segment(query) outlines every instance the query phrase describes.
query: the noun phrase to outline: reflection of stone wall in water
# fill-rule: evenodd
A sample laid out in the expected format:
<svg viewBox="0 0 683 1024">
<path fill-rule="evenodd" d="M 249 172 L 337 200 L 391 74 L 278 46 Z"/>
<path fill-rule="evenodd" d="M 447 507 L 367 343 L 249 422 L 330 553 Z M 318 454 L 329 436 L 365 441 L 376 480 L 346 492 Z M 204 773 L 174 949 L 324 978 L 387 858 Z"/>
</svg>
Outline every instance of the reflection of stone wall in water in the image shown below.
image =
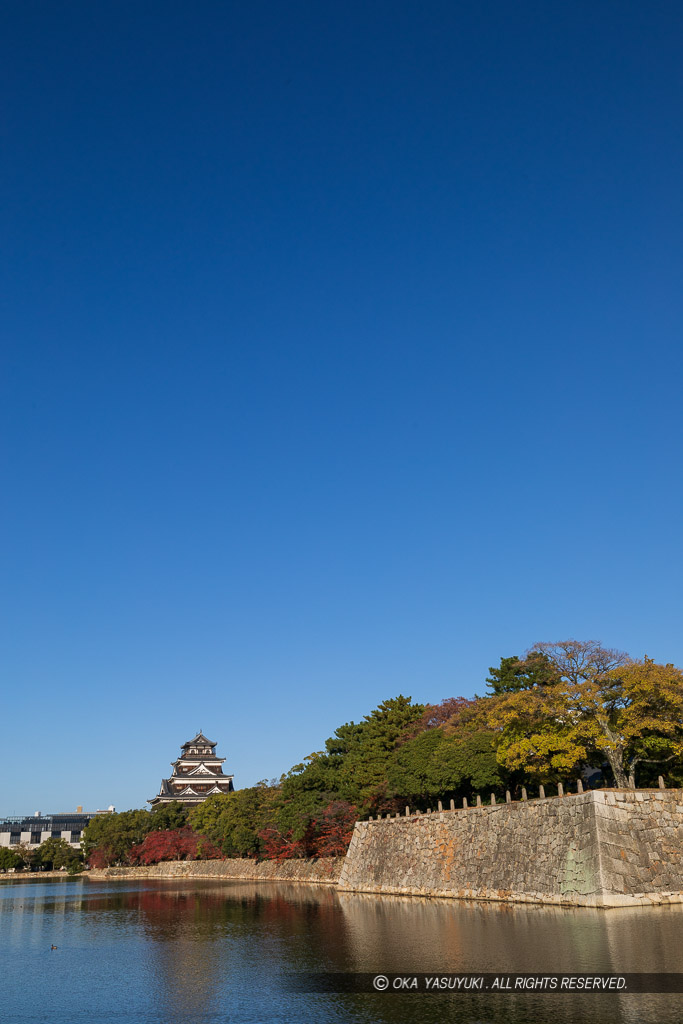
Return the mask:
<svg viewBox="0 0 683 1024">
<path fill-rule="evenodd" d="M 337 896 L 345 921 L 345 971 L 406 974 L 417 971 L 440 975 L 450 972 L 525 972 L 543 974 L 554 972 L 655 972 L 676 969 L 676 950 L 683 919 L 683 906 L 625 908 L 613 913 L 586 907 L 545 906 L 522 903 L 457 901 L 451 898 L 423 898 L 337 891 Z M 485 1021 L 489 1024 L 561 1021 L 566 1024 L 635 1024 L 635 1020 L 670 1024 L 681 1019 L 680 995 L 621 995 L 571 992 L 564 996 L 530 992 L 496 995 L 462 992 L 420 997 L 420 1012 L 410 1017 L 409 1001 L 413 996 L 374 999 L 372 1004 L 373 1024 L 403 1024 L 417 1018 L 437 1024 L 448 1021 Z M 372 997 L 361 996 L 367 1005 Z"/>
<path fill-rule="evenodd" d="M 371 893 L 336 892 L 344 916 L 351 969 L 372 970 L 377 964 L 361 967 L 368 950 L 380 951 L 384 971 L 399 972 L 405 968 L 407 951 L 414 971 L 484 970 L 541 972 L 587 968 L 603 971 L 658 971 L 669 955 L 664 946 L 683 924 L 683 907 L 625 908 L 617 914 L 607 914 L 592 908 L 481 901 L 455 901 L 451 898 L 422 898 L 387 895 L 380 899 Z"/>
<path fill-rule="evenodd" d="M 418 816 L 357 823 L 338 886 L 343 891 L 386 893 L 599 906 L 623 906 L 683 901 L 683 790 L 630 791 L 613 790 Z"/>
</svg>

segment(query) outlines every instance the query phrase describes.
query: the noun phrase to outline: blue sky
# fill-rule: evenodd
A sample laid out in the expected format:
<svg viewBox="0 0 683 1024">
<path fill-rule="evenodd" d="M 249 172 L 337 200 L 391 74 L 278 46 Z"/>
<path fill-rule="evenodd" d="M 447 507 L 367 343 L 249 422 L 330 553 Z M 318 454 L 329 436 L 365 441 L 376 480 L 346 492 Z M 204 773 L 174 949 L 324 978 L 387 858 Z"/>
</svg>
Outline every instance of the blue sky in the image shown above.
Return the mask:
<svg viewBox="0 0 683 1024">
<path fill-rule="evenodd" d="M 6 5 L 0 36 L 4 89 L 2 173 L 3 731 L 0 813 L 144 805 L 184 743 L 200 726 L 218 745 L 239 786 L 276 776 L 322 745 L 335 728 L 401 692 L 423 702 L 483 691 L 488 666 L 539 641 L 579 637 L 681 664 L 681 313 L 683 11 L 678 3 L 274 3 L 87 3 Z"/>
</svg>

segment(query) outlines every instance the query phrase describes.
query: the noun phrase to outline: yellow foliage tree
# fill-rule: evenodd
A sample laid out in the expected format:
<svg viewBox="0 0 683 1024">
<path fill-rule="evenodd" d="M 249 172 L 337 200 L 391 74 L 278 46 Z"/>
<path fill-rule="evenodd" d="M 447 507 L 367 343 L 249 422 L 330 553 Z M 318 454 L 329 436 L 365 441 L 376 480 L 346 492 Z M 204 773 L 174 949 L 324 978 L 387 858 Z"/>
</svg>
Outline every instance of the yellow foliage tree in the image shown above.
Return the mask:
<svg viewBox="0 0 683 1024">
<path fill-rule="evenodd" d="M 598 759 L 608 761 L 617 787 L 625 787 L 640 763 L 680 762 L 683 758 L 683 672 L 671 664 L 661 665 L 646 657 L 642 660 L 625 660 L 611 669 L 603 664 L 598 671 L 586 671 L 584 678 L 576 674 L 554 685 L 490 698 L 487 715 L 491 727 L 498 731 L 497 758 L 505 767 L 529 772 L 542 781 L 565 776 Z"/>
</svg>

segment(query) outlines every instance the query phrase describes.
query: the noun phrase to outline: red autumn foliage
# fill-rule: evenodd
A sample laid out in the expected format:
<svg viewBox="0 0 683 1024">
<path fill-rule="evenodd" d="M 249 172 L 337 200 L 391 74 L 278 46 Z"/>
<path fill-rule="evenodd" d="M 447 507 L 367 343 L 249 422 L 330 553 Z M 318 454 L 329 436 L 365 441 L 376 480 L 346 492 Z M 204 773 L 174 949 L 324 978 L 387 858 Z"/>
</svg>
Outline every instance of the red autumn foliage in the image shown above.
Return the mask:
<svg viewBox="0 0 683 1024">
<path fill-rule="evenodd" d="M 259 832 L 264 858 L 272 860 L 281 861 L 293 858 L 342 856 L 346 853 L 358 815 L 356 807 L 342 800 L 331 802 L 317 817 L 311 820 L 303 839 L 294 839 L 291 829 L 284 833 L 274 827 L 266 828 Z"/>
<path fill-rule="evenodd" d="M 277 828 L 272 827 L 264 829 L 259 832 L 259 838 L 262 844 L 263 854 L 266 859 L 278 861 L 308 856 L 305 841 L 293 839 L 291 829 L 282 834 Z"/>
<path fill-rule="evenodd" d="M 425 731 L 443 726 L 447 722 L 457 724 L 466 712 L 476 704 L 476 700 L 463 697 L 445 698 L 437 705 L 427 704 L 421 717 L 410 725 L 399 739 L 399 744 L 405 743 Z"/>
<path fill-rule="evenodd" d="M 223 855 L 208 839 L 195 833 L 190 829 L 180 829 L 149 832 L 142 843 L 130 849 L 129 857 L 130 863 L 148 865 L 163 861 L 209 859 L 220 859 Z"/>
<path fill-rule="evenodd" d="M 88 859 L 88 866 L 92 869 L 103 869 L 109 867 L 114 863 L 116 858 L 114 853 L 109 846 L 100 846 L 91 852 Z"/>
<path fill-rule="evenodd" d="M 348 848 L 358 815 L 357 808 L 343 800 L 331 802 L 320 815 L 312 821 L 310 830 L 312 834 L 310 844 L 314 856 L 344 856 Z"/>
</svg>

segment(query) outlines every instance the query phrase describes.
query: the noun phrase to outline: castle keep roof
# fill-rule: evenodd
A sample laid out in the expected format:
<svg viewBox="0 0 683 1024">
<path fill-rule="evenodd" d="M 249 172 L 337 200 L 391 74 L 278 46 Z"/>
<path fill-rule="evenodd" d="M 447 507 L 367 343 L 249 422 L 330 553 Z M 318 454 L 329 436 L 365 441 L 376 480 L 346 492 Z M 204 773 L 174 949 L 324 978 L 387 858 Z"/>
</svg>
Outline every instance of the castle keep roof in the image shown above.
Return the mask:
<svg viewBox="0 0 683 1024">
<path fill-rule="evenodd" d="M 214 748 L 218 744 L 214 741 L 211 741 L 206 738 L 200 730 L 195 737 L 182 745 L 181 750 L 195 746 L 200 746 Z"/>
</svg>

